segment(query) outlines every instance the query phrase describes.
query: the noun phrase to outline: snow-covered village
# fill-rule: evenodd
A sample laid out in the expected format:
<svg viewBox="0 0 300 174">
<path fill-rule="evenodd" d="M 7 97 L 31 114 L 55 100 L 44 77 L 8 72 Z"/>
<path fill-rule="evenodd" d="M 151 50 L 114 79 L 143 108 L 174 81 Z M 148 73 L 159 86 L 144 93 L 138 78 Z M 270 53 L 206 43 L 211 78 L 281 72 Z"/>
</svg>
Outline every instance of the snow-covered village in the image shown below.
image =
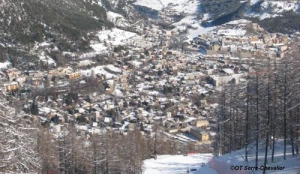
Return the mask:
<svg viewBox="0 0 300 174">
<path fill-rule="evenodd" d="M 0 173 L 79 174 L 141 174 L 180 174 L 185 173 L 200 174 L 274 174 L 300 174 L 300 106 L 299 83 L 300 29 L 296 19 L 299 15 L 300 3 L 296 1 L 250 0 L 246 1 L 170 0 L 80 0 L 55 2 L 42 0 L 38 2 L 21 0 L 19 4 L 11 0 L 0 0 L 0 80 L 1 84 L 0 103 Z"/>
</svg>

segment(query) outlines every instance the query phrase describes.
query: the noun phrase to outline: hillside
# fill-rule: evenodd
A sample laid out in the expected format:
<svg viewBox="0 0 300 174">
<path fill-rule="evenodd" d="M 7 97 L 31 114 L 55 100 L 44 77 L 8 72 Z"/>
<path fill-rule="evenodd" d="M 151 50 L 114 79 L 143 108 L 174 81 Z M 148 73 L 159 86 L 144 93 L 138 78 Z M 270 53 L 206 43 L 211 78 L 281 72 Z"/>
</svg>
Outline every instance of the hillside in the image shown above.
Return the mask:
<svg viewBox="0 0 300 174">
<path fill-rule="evenodd" d="M 14 45 L 21 44 L 24 46 L 36 42 L 41 42 L 46 41 L 53 42 L 54 45 L 59 45 L 59 40 L 66 40 L 63 44 L 67 44 L 68 41 L 72 42 L 76 41 L 77 48 L 73 50 L 84 50 L 88 49 L 88 45 L 86 42 L 88 32 L 105 29 L 109 29 L 115 26 L 115 21 L 111 14 L 117 12 L 126 17 L 126 21 L 134 18 L 136 14 L 130 5 L 123 1 L 93 0 L 61 0 L 57 1 L 49 0 L 22 0 L 18 1 L 8 0 L 0 1 L 1 10 L 0 15 L 1 20 L 0 25 L 1 30 L 0 34 L 2 46 L 6 44 Z M 70 48 L 62 48 L 66 50 Z"/>
<path fill-rule="evenodd" d="M 189 173 L 198 174 L 203 174 L 201 173 L 210 174 L 250 174 L 250 173 L 261 174 L 263 170 L 243 170 L 246 167 L 255 167 L 255 149 L 254 144 L 249 150 L 250 155 L 248 163 L 244 158 L 245 149 L 235 151 L 230 154 L 226 154 L 222 156 L 214 157 L 210 154 L 195 154 L 186 156 L 180 155 L 164 155 L 158 156 L 157 160 L 151 159 L 144 160 L 145 174 L 167 173 L 180 174 L 185 173 L 189 169 L 196 169 L 196 171 Z M 283 170 L 271 170 L 267 171 L 267 174 L 299 174 L 300 170 L 299 166 L 300 162 L 300 158 L 289 153 L 287 155 L 287 159 L 283 160 L 283 140 L 278 140 L 276 145 L 275 158 L 274 162 L 271 162 L 271 149 L 269 152 L 267 167 L 275 167 L 279 166 Z M 264 158 L 264 143 L 260 144 L 259 153 L 258 152 L 259 158 L 258 165 L 259 167 L 263 166 Z M 231 170 L 230 166 L 242 166 L 241 170 Z M 287 151 L 290 152 L 291 150 L 291 146 L 288 146 Z M 202 163 L 206 163 L 204 167 L 201 167 Z"/>
<path fill-rule="evenodd" d="M 39 42 L 46 38 L 54 38 L 57 36 L 62 35 L 71 39 L 79 39 L 85 32 L 103 28 L 104 27 L 112 27 L 112 24 L 107 20 L 106 11 L 101 5 L 91 2 L 79 0 L 71 1 L 66 0 L 54 1 L 45 0 L 41 1 L 32 0 L 26 1 L 13 1 L 7 0 L 1 3 L 2 8 L 0 16 L 2 20 L 0 24 L 3 31 L 0 33 L 4 36 L 10 37 L 13 40 L 23 43 L 30 43 L 35 41 Z"/>
<path fill-rule="evenodd" d="M 210 162 L 210 167 L 213 168 L 220 173 L 222 170 L 222 174 L 226 174 L 237 173 L 231 170 L 230 166 L 234 165 L 235 166 L 243 166 L 243 169 L 247 166 L 251 167 L 255 167 L 255 147 L 253 143 L 249 150 L 250 155 L 247 163 L 244 158 L 245 149 L 235 151 L 230 154 L 225 154 L 224 156 L 216 157 Z M 279 174 L 283 173 L 294 174 L 298 174 L 300 171 L 299 166 L 300 162 L 300 158 L 296 156 L 292 156 L 291 150 L 291 146 L 287 146 L 287 157 L 285 161 L 283 158 L 283 150 L 284 152 L 283 144 L 283 140 L 277 140 L 275 148 L 275 155 L 274 162 L 271 162 L 271 149 L 269 149 L 268 154 L 267 166 L 270 167 L 278 167 L 276 166 L 282 167 L 282 170 L 268 170 L 266 174 Z M 258 159 L 259 157 L 258 163 L 258 167 L 263 166 L 264 162 L 264 154 L 265 156 L 264 148 L 265 144 L 262 142 L 259 146 Z M 262 169 L 255 170 L 251 170 L 242 170 L 245 173 L 249 173 L 262 174 Z"/>
<path fill-rule="evenodd" d="M 137 0 L 134 4 L 137 10 L 144 15 L 156 19 L 165 19 L 170 16 L 170 14 L 166 15 L 165 12 L 173 12 L 173 15 L 180 14 L 180 16 L 179 21 L 172 21 L 170 23 L 178 22 L 183 19 L 191 21 L 192 18 L 193 20 L 191 24 L 200 23 L 200 27 L 215 26 L 221 25 L 231 21 L 245 18 L 258 23 L 268 31 L 271 32 L 276 32 L 289 33 L 300 30 L 300 22 L 298 21 L 299 15 L 300 3 L 295 0 L 290 1 L 280 0 L 250 0 L 246 1 L 234 0 L 182 0 L 174 2 L 167 0 L 157 0 L 153 1 L 141 0 Z M 283 25 L 278 25 L 279 23 L 283 23 Z"/>
<path fill-rule="evenodd" d="M 270 0 L 259 0 L 241 1 L 237 1 L 233 0 L 225 1 L 219 5 L 219 0 L 218 2 L 212 1 L 201 1 L 201 11 L 199 12 L 209 13 L 212 17 L 207 25 L 218 25 L 223 24 L 232 20 L 246 18 L 253 21 L 258 23 L 268 31 L 272 32 L 291 33 L 300 30 L 300 23 L 298 19 L 300 16 L 299 11 L 300 7 L 300 3 L 298 1 Z"/>
</svg>

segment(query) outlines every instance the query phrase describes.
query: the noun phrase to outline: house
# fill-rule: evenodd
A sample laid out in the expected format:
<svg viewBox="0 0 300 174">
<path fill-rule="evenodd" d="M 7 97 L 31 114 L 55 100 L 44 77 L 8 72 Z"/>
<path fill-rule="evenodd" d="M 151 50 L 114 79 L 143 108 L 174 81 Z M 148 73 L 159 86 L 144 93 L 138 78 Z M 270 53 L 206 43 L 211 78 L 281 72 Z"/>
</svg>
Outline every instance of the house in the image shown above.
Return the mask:
<svg viewBox="0 0 300 174">
<path fill-rule="evenodd" d="M 238 84 L 240 79 L 240 74 L 234 74 L 232 75 L 220 76 L 216 75 L 212 75 L 211 74 L 210 79 L 212 83 L 215 87 L 218 87 L 222 85 L 226 84 L 230 82 L 235 82 L 233 83 Z"/>
<path fill-rule="evenodd" d="M 198 139 L 198 141 L 209 141 L 209 133 L 200 129 L 193 127 L 191 127 L 190 130 L 190 134 Z"/>
<path fill-rule="evenodd" d="M 256 31 L 264 31 L 264 29 L 257 23 L 252 23 L 252 28 Z"/>
<path fill-rule="evenodd" d="M 43 72 L 37 71 L 30 71 L 26 72 L 27 75 L 31 77 L 43 77 L 44 76 Z"/>
<path fill-rule="evenodd" d="M 81 77 L 81 73 L 79 72 L 73 72 L 67 75 L 70 80 L 79 79 Z"/>
<path fill-rule="evenodd" d="M 30 84 L 34 86 L 42 86 L 43 84 L 43 79 L 39 77 L 30 77 L 25 80 Z"/>
<path fill-rule="evenodd" d="M 170 30 L 163 30 L 163 33 L 167 36 L 171 36 L 172 35 L 172 31 Z"/>
<path fill-rule="evenodd" d="M 72 73 L 73 71 L 74 70 L 70 67 L 61 67 L 63 68 L 59 68 L 57 69 L 58 75 L 59 76 L 64 76 Z"/>
<path fill-rule="evenodd" d="M 202 120 L 197 120 L 195 126 L 198 128 L 205 127 L 209 126 L 209 124 L 208 120 L 204 119 L 200 119 Z"/>
<path fill-rule="evenodd" d="M 172 113 L 170 112 L 165 113 L 167 114 L 167 118 L 171 118 L 172 117 Z"/>
<path fill-rule="evenodd" d="M 19 89 L 19 85 L 18 82 L 12 82 L 8 83 L 5 83 L 3 86 L 4 91 L 7 92 L 14 92 L 18 90 Z"/>
<path fill-rule="evenodd" d="M 48 76 L 52 77 L 53 76 L 64 76 L 69 74 L 73 72 L 73 69 L 70 67 L 59 67 L 59 68 L 52 70 L 51 69 L 48 73 Z"/>
<path fill-rule="evenodd" d="M 14 68 L 6 70 L 6 74 L 8 78 L 9 81 L 16 81 L 16 80 L 19 76 L 21 73 L 18 69 Z"/>
</svg>

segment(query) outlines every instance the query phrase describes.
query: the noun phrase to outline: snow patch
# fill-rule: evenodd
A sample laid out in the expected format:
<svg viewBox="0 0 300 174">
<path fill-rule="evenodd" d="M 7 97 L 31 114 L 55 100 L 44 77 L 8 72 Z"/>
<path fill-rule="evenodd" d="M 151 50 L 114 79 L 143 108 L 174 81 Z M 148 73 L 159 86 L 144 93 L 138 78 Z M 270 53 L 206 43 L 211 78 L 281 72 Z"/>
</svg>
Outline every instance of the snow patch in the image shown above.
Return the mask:
<svg viewBox="0 0 300 174">
<path fill-rule="evenodd" d="M 9 69 L 7 68 L 11 67 L 11 63 L 7 61 L 3 63 L 0 62 L 0 70 Z"/>
</svg>

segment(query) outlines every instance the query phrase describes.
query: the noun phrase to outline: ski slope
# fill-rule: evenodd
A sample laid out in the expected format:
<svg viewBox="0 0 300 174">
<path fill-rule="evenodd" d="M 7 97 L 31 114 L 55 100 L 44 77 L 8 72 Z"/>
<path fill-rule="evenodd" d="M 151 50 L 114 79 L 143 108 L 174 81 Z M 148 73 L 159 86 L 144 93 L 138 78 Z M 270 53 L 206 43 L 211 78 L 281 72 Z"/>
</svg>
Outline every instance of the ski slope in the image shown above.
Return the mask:
<svg viewBox="0 0 300 174">
<path fill-rule="evenodd" d="M 214 155 L 210 154 L 195 154 L 193 155 L 184 156 L 182 155 L 164 155 L 158 156 L 156 160 L 154 159 L 148 159 L 144 161 L 145 173 L 146 174 L 185 174 L 189 168 L 189 166 L 193 166 L 193 168 L 201 168 L 202 163 L 206 163 L 210 161 Z M 202 167 L 204 168 L 200 171 L 207 171 L 204 173 L 209 174 L 217 174 L 216 172 L 211 169 L 207 167 Z"/>
<path fill-rule="evenodd" d="M 265 145 L 263 142 L 259 144 L 258 157 L 258 170 L 243 170 L 247 167 L 255 167 L 255 144 L 251 144 L 249 147 L 249 151 L 248 162 L 245 161 L 245 149 L 235 151 L 230 154 L 226 154 L 222 156 L 216 157 L 213 158 L 213 154 L 196 154 L 188 156 L 178 155 L 164 155 L 158 156 L 157 160 L 153 159 L 148 159 L 144 161 L 145 174 L 182 174 L 187 173 L 188 168 L 197 168 L 197 172 L 189 172 L 195 174 L 261 174 L 264 172 L 260 167 L 264 165 Z M 283 158 L 283 140 L 277 140 L 275 147 L 275 155 L 274 162 L 271 161 L 271 154 L 272 150 L 269 148 L 268 154 L 267 167 L 280 167 L 284 169 L 280 170 L 271 169 L 266 172 L 268 174 L 300 174 L 300 156 L 298 155 L 293 156 L 291 152 L 291 146 L 287 145 L 286 161 Z M 232 170 L 231 167 L 234 166 L 242 166 L 242 170 Z M 202 163 L 207 164 L 203 167 L 201 167 Z"/>
</svg>

